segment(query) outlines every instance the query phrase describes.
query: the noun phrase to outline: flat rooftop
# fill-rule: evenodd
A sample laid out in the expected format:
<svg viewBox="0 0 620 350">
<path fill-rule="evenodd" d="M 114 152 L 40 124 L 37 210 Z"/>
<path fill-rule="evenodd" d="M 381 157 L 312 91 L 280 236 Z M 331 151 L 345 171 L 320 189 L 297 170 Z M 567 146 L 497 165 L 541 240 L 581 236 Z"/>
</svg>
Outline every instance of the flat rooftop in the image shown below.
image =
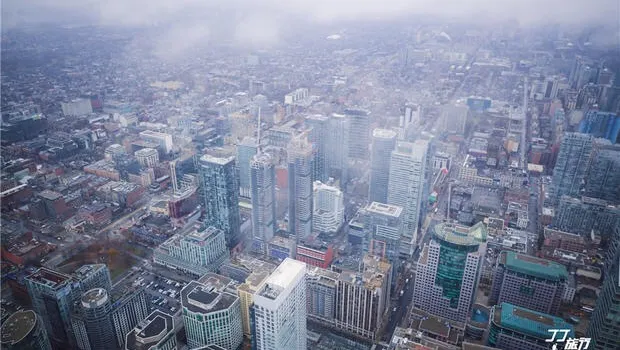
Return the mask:
<svg viewBox="0 0 620 350">
<path fill-rule="evenodd" d="M 554 281 L 565 280 L 568 278 L 568 272 L 565 266 L 556 262 L 510 251 L 501 252 L 500 259 L 500 263 L 503 263 L 509 271 L 520 273 Z"/>
<path fill-rule="evenodd" d="M 51 288 L 57 288 L 61 286 L 66 282 L 70 281 L 71 277 L 67 275 L 51 270 L 44 267 L 39 269 L 35 272 L 27 277 L 28 280 L 35 282 L 39 284 L 43 284 Z"/>
<path fill-rule="evenodd" d="M 378 202 L 373 202 L 365 209 L 368 211 L 394 217 L 400 217 L 403 211 L 402 207 L 394 205 L 385 204 Z"/>
<path fill-rule="evenodd" d="M 213 286 L 207 286 L 196 281 L 191 281 L 188 285 L 181 290 L 181 302 L 184 308 L 194 313 L 208 314 L 216 311 L 228 309 L 237 299 L 237 296 L 223 291 L 218 290 Z"/>
<path fill-rule="evenodd" d="M 19 342 L 30 333 L 35 326 L 37 321 L 37 316 L 35 312 L 31 310 L 24 311 L 18 311 L 14 313 L 2 324 L 1 333 L 1 339 L 0 343 L 6 345 L 13 345 Z"/>
<path fill-rule="evenodd" d="M 131 331 L 127 334 L 126 343 L 127 350 L 147 350 L 156 345 L 169 334 L 174 330 L 174 321 L 172 316 L 159 310 L 154 310 L 147 318 L 142 321 Z"/>
<path fill-rule="evenodd" d="M 495 313 L 492 321 L 499 326 L 520 333 L 541 339 L 548 339 L 550 334 L 548 329 L 570 329 L 569 337 L 574 337 L 574 333 L 573 326 L 569 324 L 561 318 L 554 316 L 519 307 L 513 305 L 508 303 L 503 303 L 495 308 Z"/>
<path fill-rule="evenodd" d="M 396 138 L 397 134 L 396 132 L 392 130 L 379 128 L 375 128 L 373 131 L 372 136 L 376 138 L 382 138 L 389 139 Z"/>
<path fill-rule="evenodd" d="M 298 274 L 304 274 L 306 269 L 306 264 L 302 262 L 288 258 L 286 258 L 274 271 L 263 283 L 262 287 L 259 290 L 258 295 L 275 300 L 280 294 L 284 290 L 291 285 Z"/>
<path fill-rule="evenodd" d="M 206 154 L 201 157 L 200 156 L 200 161 L 203 162 L 210 163 L 218 165 L 226 165 L 230 163 L 235 161 L 235 157 L 234 156 L 222 157 L 218 157 L 208 154 Z"/>
</svg>

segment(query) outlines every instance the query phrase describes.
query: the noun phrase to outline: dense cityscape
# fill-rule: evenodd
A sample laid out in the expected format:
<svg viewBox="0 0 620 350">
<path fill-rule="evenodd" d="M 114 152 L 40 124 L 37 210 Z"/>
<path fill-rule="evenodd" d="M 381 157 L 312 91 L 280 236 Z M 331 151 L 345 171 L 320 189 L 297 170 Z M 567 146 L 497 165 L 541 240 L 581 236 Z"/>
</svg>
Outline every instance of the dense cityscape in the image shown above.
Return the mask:
<svg viewBox="0 0 620 350">
<path fill-rule="evenodd" d="M 401 19 L 325 21 L 318 25 L 291 15 L 276 36 L 265 22 L 251 21 L 229 33 L 228 27 L 206 28 L 194 18 L 180 26 L 160 23 L 143 26 L 82 23 L 77 15 L 65 23 L 1 24 L 1 347 L 7 349 L 246 350 L 347 350 L 620 349 L 620 19 L 610 31 L 614 40 L 604 40 L 609 28 L 585 25 L 526 24 L 505 20 L 467 21 L 430 15 Z M 231 13 L 214 11 L 209 16 L 237 20 Z M 620 7 L 606 9 L 620 18 Z"/>
</svg>

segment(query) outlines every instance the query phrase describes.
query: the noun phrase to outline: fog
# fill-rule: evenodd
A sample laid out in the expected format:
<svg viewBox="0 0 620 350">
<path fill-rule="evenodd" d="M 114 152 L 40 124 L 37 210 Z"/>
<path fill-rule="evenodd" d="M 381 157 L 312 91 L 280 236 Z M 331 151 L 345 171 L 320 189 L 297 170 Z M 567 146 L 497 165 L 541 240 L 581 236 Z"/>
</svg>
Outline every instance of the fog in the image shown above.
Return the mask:
<svg viewBox="0 0 620 350">
<path fill-rule="evenodd" d="M 440 15 L 476 21 L 516 19 L 522 25 L 561 23 L 578 25 L 593 24 L 611 25 L 618 29 L 620 18 L 620 1 L 612 0 L 437 0 L 430 1 L 418 0 L 240 0 L 110 0 L 103 1 L 90 0 L 3 0 L 2 4 L 2 20 L 4 29 L 25 24 L 48 22 L 70 24 L 75 22 L 119 26 L 141 26 L 157 24 L 189 16 L 195 18 L 200 15 L 210 19 L 216 13 L 226 10 L 247 15 L 259 14 L 263 21 L 267 22 L 290 15 L 306 17 L 314 21 L 336 21 L 356 19 L 387 19 L 397 17 L 421 15 Z M 238 20 L 223 15 L 217 21 Z"/>
</svg>

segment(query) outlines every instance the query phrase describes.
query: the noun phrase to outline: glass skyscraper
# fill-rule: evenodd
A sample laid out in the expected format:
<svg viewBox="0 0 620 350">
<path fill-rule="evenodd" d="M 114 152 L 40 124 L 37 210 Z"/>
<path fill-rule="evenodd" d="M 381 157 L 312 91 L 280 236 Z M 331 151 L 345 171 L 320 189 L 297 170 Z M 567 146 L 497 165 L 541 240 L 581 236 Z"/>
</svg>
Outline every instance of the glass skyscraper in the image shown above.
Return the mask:
<svg viewBox="0 0 620 350">
<path fill-rule="evenodd" d="M 202 189 L 202 199 L 205 209 L 205 224 L 220 229 L 224 231 L 227 247 L 230 249 L 234 248 L 240 241 L 239 189 L 235 157 L 231 156 L 227 157 L 217 157 L 210 155 L 203 155 L 199 161 L 199 176 Z"/>
<path fill-rule="evenodd" d="M 391 154 L 395 147 L 397 134 L 395 131 L 377 128 L 373 130 L 371 152 L 371 163 L 368 200 L 370 202 L 387 203 L 388 193 L 389 171 Z"/>
</svg>

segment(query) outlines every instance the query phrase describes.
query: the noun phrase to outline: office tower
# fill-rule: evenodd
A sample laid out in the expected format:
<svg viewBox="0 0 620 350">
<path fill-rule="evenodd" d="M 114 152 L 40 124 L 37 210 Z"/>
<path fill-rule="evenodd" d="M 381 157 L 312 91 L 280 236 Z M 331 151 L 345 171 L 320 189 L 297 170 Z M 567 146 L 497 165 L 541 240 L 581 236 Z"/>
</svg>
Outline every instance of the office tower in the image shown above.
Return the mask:
<svg viewBox="0 0 620 350">
<path fill-rule="evenodd" d="M 126 334 L 125 350 L 169 350 L 176 349 L 177 345 L 174 320 L 172 316 L 159 310 L 155 310 L 145 318 L 134 328 L 130 332 Z"/>
<path fill-rule="evenodd" d="M 206 273 L 216 271 L 229 255 L 226 245 L 223 231 L 212 227 L 207 227 L 201 223 L 197 223 L 193 226 L 188 228 L 182 232 L 171 237 L 154 250 L 153 255 L 153 261 L 158 264 L 180 270 L 197 276 L 201 276 Z"/>
<path fill-rule="evenodd" d="M 112 304 L 107 291 L 102 288 L 96 288 L 88 291 L 82 295 L 80 303 L 77 307 L 77 314 L 74 314 L 72 318 L 73 327 L 77 341 L 77 345 L 79 349 L 90 350 L 104 350 L 113 347 L 116 343 L 114 328 L 111 316 L 112 308 Z"/>
<path fill-rule="evenodd" d="M 136 151 L 134 155 L 139 164 L 144 167 L 154 167 L 159 164 L 159 153 L 156 149 L 150 148 L 143 148 Z"/>
<path fill-rule="evenodd" d="M 276 228 L 276 207 L 275 188 L 276 184 L 275 175 L 275 167 L 271 156 L 266 153 L 260 153 L 253 157 L 251 164 L 251 180 L 250 184 L 251 190 L 252 208 L 253 245 L 255 250 L 264 251 L 267 244 L 275 234 Z"/>
<path fill-rule="evenodd" d="M 620 218 L 620 205 L 614 205 L 604 200 L 586 197 L 576 198 L 567 196 L 563 196 L 560 200 L 552 222 L 552 226 L 557 229 L 571 233 L 583 235 L 590 235 L 593 231 L 605 236 L 613 232 L 613 228 Z"/>
<path fill-rule="evenodd" d="M 310 235 L 312 228 L 313 197 L 312 178 L 312 148 L 310 143 L 304 137 L 297 137 L 292 140 L 288 147 L 288 168 L 289 204 L 288 210 L 289 214 L 289 233 L 298 239 L 303 239 Z"/>
<path fill-rule="evenodd" d="M 404 110 L 404 115 L 400 117 L 399 127 L 404 128 L 406 132 L 412 126 L 419 125 L 421 118 L 422 107 L 418 104 L 406 104 Z"/>
<path fill-rule="evenodd" d="M 559 309 L 564 291 L 569 277 L 566 267 L 558 263 L 551 261 L 509 251 L 502 251 L 498 257 L 493 278 L 492 290 L 488 300 L 490 304 L 508 303 L 542 313 L 557 314 Z"/>
<path fill-rule="evenodd" d="M 253 304 L 253 297 L 260 287 L 265 279 L 275 270 L 277 266 L 268 262 L 244 255 L 237 255 L 229 264 L 223 265 L 220 271 L 223 274 L 227 273 L 229 277 L 234 278 L 237 282 L 241 282 L 237 289 L 237 293 L 239 297 L 241 309 L 241 315 L 244 335 L 248 337 L 252 337 L 252 331 L 250 311 Z"/>
<path fill-rule="evenodd" d="M 329 176 L 331 177 L 340 179 L 340 185 L 342 190 L 348 181 L 348 160 L 350 128 L 350 123 L 346 116 L 341 114 L 334 114 L 329 118 L 328 141 L 328 146 L 329 152 L 326 153 L 327 162 L 329 169 Z"/>
<path fill-rule="evenodd" d="M 520 307 L 507 303 L 502 303 L 491 308 L 489 327 L 486 344 L 490 346 L 501 349 L 538 350 L 547 350 L 551 348 L 551 343 L 546 341 L 554 334 L 548 331 L 552 329 L 559 330 L 569 330 L 568 337 L 575 338 L 573 327 L 561 318 Z M 557 334 L 560 338 L 565 334 L 560 332 Z M 559 344 L 560 347 L 565 344 Z"/>
<path fill-rule="evenodd" d="M 87 291 L 96 288 L 104 288 L 110 293 L 112 289 L 112 285 L 109 270 L 106 264 L 88 264 L 86 265 L 82 265 L 81 267 L 74 271 L 73 275 L 76 279 L 80 281 L 81 289 L 83 291 Z"/>
<path fill-rule="evenodd" d="M 352 108 L 348 109 L 345 109 L 344 113 L 349 122 L 349 133 L 348 158 L 362 160 L 368 159 L 368 151 L 370 132 L 370 112 L 365 110 Z"/>
<path fill-rule="evenodd" d="M 620 338 L 618 335 L 620 331 L 620 324 L 617 319 L 620 312 L 620 248 L 620 221 L 615 228 L 613 240 L 609 247 L 605 267 L 605 279 L 590 321 L 586 336 L 592 338 L 592 342 L 590 349 L 600 350 L 607 349 L 616 349 L 620 348 Z"/>
<path fill-rule="evenodd" d="M 41 316 L 44 322 L 47 333 L 51 341 L 66 346 L 72 346 L 74 339 L 71 324 L 71 308 L 76 297 L 80 293 L 79 284 L 74 283 L 70 276 L 56 272 L 46 268 L 41 268 L 34 273 L 28 276 L 25 280 L 28 293 L 31 299 L 34 311 Z"/>
<path fill-rule="evenodd" d="M 342 224 L 344 219 L 344 199 L 342 191 L 336 187 L 327 185 L 316 180 L 313 185 L 314 194 L 313 195 L 313 226 L 315 231 L 329 233 L 336 233 Z"/>
<path fill-rule="evenodd" d="M 390 262 L 392 269 L 391 284 L 395 283 L 400 266 L 401 247 L 403 246 L 403 238 L 407 244 L 409 240 L 403 236 L 403 224 L 402 220 L 403 210 L 400 206 L 390 205 L 377 202 L 372 202 L 365 207 L 360 209 L 349 224 L 349 235 L 353 235 L 360 238 L 364 251 L 370 252 L 371 255 L 377 256 Z M 406 251 L 408 256 L 410 246 Z"/>
<path fill-rule="evenodd" d="M 321 115 L 312 115 L 305 118 L 305 122 L 311 129 L 308 135 L 308 139 L 312 143 L 314 151 L 313 168 L 312 175 L 313 181 L 317 181 L 326 182 L 328 178 L 328 169 L 327 158 L 328 146 L 329 124 L 329 118 Z"/>
<path fill-rule="evenodd" d="M 604 112 L 597 110 L 588 110 L 585 115 L 579 126 L 579 132 L 592 135 L 597 138 L 603 138 L 609 140 L 612 144 L 620 143 L 620 116 L 611 112 Z"/>
<path fill-rule="evenodd" d="M 239 179 L 239 184 L 240 196 L 246 198 L 251 198 L 251 162 L 255 155 L 257 154 L 258 144 L 255 138 L 251 137 L 245 137 L 237 146 L 237 163 Z"/>
<path fill-rule="evenodd" d="M 464 323 L 468 320 L 478 283 L 481 267 L 486 249 L 487 230 L 484 223 L 480 222 L 471 227 L 445 223 L 436 224 L 431 230 L 432 234 L 431 242 L 424 246 L 417 264 L 413 301 L 414 306 L 432 314 L 454 321 Z"/>
<path fill-rule="evenodd" d="M 411 247 L 414 248 L 417 241 L 417 235 L 423 191 L 428 142 L 420 139 L 417 143 L 412 143 L 401 141 L 397 142 L 395 150 L 392 153 L 390 162 L 387 204 L 399 206 L 403 208 L 403 234 L 409 239 Z M 408 253 L 413 255 L 413 249 Z"/>
<path fill-rule="evenodd" d="M 375 339 L 377 333 L 383 326 L 383 316 L 389 307 L 390 287 L 389 277 L 392 273 L 390 264 L 374 256 L 366 255 L 363 260 L 363 271 L 357 272 L 344 270 L 340 274 L 337 287 L 335 306 L 335 326 L 366 338 Z"/>
<path fill-rule="evenodd" d="M 116 340 L 118 347 L 122 349 L 124 346 L 126 338 L 126 334 L 132 329 L 148 315 L 150 310 L 150 302 L 147 298 L 144 288 L 140 288 L 136 290 L 129 290 L 115 299 L 113 304 L 114 306 L 111 316 L 115 331 Z"/>
<path fill-rule="evenodd" d="M 238 296 L 227 288 L 231 280 L 223 276 L 212 274 L 207 278 L 202 278 L 198 281 L 192 281 L 181 290 L 181 301 L 188 346 L 192 349 L 211 344 L 215 344 L 227 349 L 236 349 L 243 342 L 243 330 L 240 305 Z"/>
<path fill-rule="evenodd" d="M 159 149 L 166 154 L 172 152 L 173 146 L 172 135 L 165 133 L 157 132 L 150 130 L 147 130 L 140 132 L 140 138 L 146 141 L 151 142 L 157 144 Z"/>
<path fill-rule="evenodd" d="M 444 132 L 456 134 L 464 134 L 468 116 L 469 110 L 468 105 L 445 105 L 441 107 L 441 118 Z"/>
<path fill-rule="evenodd" d="M 43 321 L 33 310 L 22 310 L 14 313 L 6 319 L 2 325 L 0 343 L 3 349 L 12 350 L 24 350 L 28 349 L 47 350 L 52 350 Z"/>
<path fill-rule="evenodd" d="M 620 202 L 620 144 L 611 144 L 608 140 L 600 139 L 595 139 L 593 143 L 593 149 L 590 166 L 585 181 L 585 189 L 584 196 L 606 200 L 612 203 Z"/>
<path fill-rule="evenodd" d="M 391 154 L 395 147 L 397 134 L 391 130 L 377 128 L 373 130 L 371 152 L 371 159 L 368 201 L 375 202 L 386 203 L 388 195 L 389 171 Z"/>
<path fill-rule="evenodd" d="M 309 267 L 306 276 L 306 280 L 307 314 L 308 318 L 330 323 L 334 323 L 335 311 L 336 293 L 340 274 L 336 272 L 318 267 Z"/>
<path fill-rule="evenodd" d="M 253 341 L 256 350 L 286 349 L 293 350 L 306 350 L 306 338 L 307 334 L 306 325 L 306 284 L 305 279 L 306 265 L 301 262 L 288 258 L 283 261 L 269 277 L 264 280 L 260 288 L 254 295 L 253 319 L 255 332 Z"/>
<path fill-rule="evenodd" d="M 203 155 L 199 161 L 198 169 L 201 182 L 203 197 L 203 202 L 205 209 L 205 223 L 209 226 L 213 226 L 223 231 L 225 235 L 227 247 L 232 249 L 238 245 L 240 241 L 239 191 L 235 159 L 233 156 L 227 157 L 218 157 L 210 155 Z"/>
<path fill-rule="evenodd" d="M 575 196 L 579 196 L 582 183 L 585 179 L 591 156 L 593 137 L 589 135 L 577 133 L 565 133 L 562 139 L 553 174 L 551 190 L 552 203 L 556 204 L 563 195 Z"/>
</svg>

